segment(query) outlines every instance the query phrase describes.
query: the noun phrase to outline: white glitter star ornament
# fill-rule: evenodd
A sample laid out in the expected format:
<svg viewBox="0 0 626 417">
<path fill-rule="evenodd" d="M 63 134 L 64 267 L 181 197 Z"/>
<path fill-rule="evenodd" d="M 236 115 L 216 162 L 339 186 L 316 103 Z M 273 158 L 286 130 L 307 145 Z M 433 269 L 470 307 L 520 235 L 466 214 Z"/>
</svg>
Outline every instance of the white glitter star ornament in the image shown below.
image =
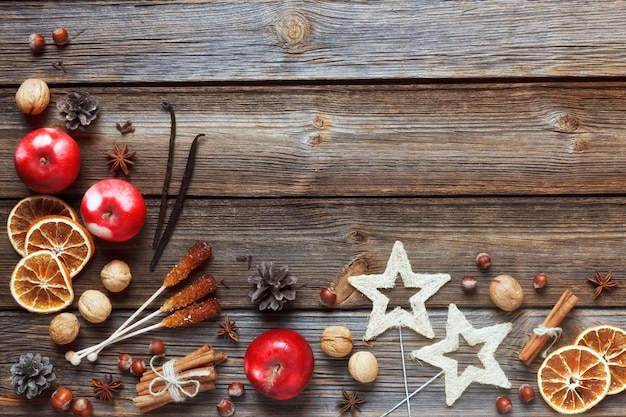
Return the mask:
<svg viewBox="0 0 626 417">
<path fill-rule="evenodd" d="M 383 274 L 361 275 L 349 277 L 348 282 L 374 303 L 364 337 L 365 341 L 371 340 L 391 328 L 407 327 L 424 336 L 432 339 L 434 335 L 424 303 L 451 279 L 450 275 L 442 273 L 436 274 L 419 274 L 413 272 L 404 247 L 400 241 L 396 241 L 393 248 L 385 270 Z M 398 276 L 401 277 L 405 288 L 419 288 L 420 290 L 409 299 L 412 311 L 408 312 L 399 306 L 387 313 L 389 298 L 377 289 L 393 289 Z"/>
<path fill-rule="evenodd" d="M 496 350 L 503 340 L 512 329 L 512 323 L 503 323 L 479 329 L 475 329 L 455 305 L 450 303 L 446 327 L 447 337 L 439 342 L 426 346 L 411 353 L 411 358 L 424 361 L 443 370 L 445 377 L 446 404 L 451 407 L 470 384 L 474 382 L 506 388 L 511 388 L 511 384 L 496 360 L 494 356 Z M 458 361 L 445 356 L 445 354 L 459 350 L 459 336 L 462 336 L 471 347 L 481 343 L 485 343 L 477 354 L 484 368 L 469 365 L 459 376 L 458 370 L 459 366 Z"/>
</svg>

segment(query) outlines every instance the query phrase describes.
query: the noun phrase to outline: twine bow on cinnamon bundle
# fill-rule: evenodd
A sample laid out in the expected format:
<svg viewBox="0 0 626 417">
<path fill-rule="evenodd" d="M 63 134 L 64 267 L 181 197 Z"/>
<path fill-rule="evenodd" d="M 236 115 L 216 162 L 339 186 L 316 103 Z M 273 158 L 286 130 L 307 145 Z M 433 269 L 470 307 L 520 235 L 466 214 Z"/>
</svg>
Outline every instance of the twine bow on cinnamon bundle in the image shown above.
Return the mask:
<svg viewBox="0 0 626 417">
<path fill-rule="evenodd" d="M 186 356 L 176 360 L 169 360 L 161 366 L 155 366 L 156 355 L 150 360 L 150 370 L 145 371 L 136 387 L 138 396 L 133 399 L 134 406 L 139 409 L 142 414 L 156 409 L 173 402 L 182 402 L 189 398 L 194 397 L 201 392 L 215 389 L 215 383 L 216 377 L 215 366 L 227 360 L 227 355 L 223 353 L 215 353 L 212 347 L 207 344 Z"/>
</svg>

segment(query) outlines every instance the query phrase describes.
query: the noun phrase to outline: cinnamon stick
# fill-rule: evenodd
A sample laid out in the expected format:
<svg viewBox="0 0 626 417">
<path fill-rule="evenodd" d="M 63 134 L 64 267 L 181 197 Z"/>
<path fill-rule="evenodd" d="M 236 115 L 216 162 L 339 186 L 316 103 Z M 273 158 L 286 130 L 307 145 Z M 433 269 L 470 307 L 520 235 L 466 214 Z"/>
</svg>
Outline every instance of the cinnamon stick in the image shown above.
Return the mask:
<svg viewBox="0 0 626 417">
<path fill-rule="evenodd" d="M 177 372 L 181 372 L 192 368 L 193 366 L 189 367 L 189 363 L 193 364 L 197 363 L 198 358 L 208 354 L 210 359 L 212 354 L 214 359 L 214 352 L 212 346 L 208 344 L 206 344 L 185 356 L 181 358 L 176 360 L 174 368 Z M 141 382 L 145 381 L 149 381 L 155 378 L 157 375 L 154 371 L 150 369 L 143 373 L 140 379 Z M 158 367 L 157 371 L 161 372 L 163 367 Z M 202 363 L 200 366 L 205 365 Z"/>
<path fill-rule="evenodd" d="M 146 395 L 142 395 L 137 397 L 133 399 L 134 406 L 139 409 L 141 413 L 145 413 L 154 410 L 170 403 L 173 401 L 169 393 L 166 393 L 162 395 L 157 397 L 150 394 Z M 201 383 L 199 388 L 198 393 L 210 390 L 214 390 L 216 387 L 215 381 L 207 381 L 202 383 Z"/>
<path fill-rule="evenodd" d="M 195 368 L 179 373 L 178 376 L 181 380 L 195 380 L 201 382 L 214 381 L 216 378 L 215 367 L 211 364 L 210 366 Z M 154 380 L 139 382 L 136 386 L 136 391 L 139 396 L 143 395 L 150 394 L 150 385 L 152 382 L 152 388 L 154 392 L 160 392 L 167 384 L 167 382 L 163 380 L 158 380 L 153 383 Z M 210 374 L 202 377 L 196 376 L 191 376 L 197 371 L 203 372 L 207 372 Z"/>
<path fill-rule="evenodd" d="M 568 288 L 561 296 L 551 311 L 547 316 L 542 323 L 543 326 L 549 329 L 558 327 L 567 315 L 577 303 L 580 299 L 569 290 Z M 530 365 L 546 344 L 550 337 L 548 334 L 540 335 L 533 333 L 533 334 L 518 356 L 526 365 Z"/>
</svg>

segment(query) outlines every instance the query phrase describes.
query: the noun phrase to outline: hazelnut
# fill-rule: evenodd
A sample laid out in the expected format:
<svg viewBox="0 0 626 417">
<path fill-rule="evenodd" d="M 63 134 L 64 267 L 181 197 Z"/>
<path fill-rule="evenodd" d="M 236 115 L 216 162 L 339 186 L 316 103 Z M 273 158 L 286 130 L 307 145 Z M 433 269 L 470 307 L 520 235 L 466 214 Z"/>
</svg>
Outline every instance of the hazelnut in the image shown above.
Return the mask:
<svg viewBox="0 0 626 417">
<path fill-rule="evenodd" d="M 506 397 L 502 396 L 501 396 L 496 399 L 496 407 L 499 413 L 505 414 L 510 412 L 512 408 L 512 403 L 510 399 Z"/>
<path fill-rule="evenodd" d="M 91 403 L 89 399 L 83 398 L 79 398 L 74 401 L 71 407 L 73 413 L 78 417 L 90 417 L 93 412 L 93 408 Z"/>
<path fill-rule="evenodd" d="M 73 398 L 73 394 L 68 388 L 64 387 L 60 387 L 55 390 L 51 396 L 51 404 L 55 411 L 61 412 L 69 410 L 71 406 Z"/>
<path fill-rule="evenodd" d="M 477 285 L 477 281 L 475 277 L 473 276 L 463 276 L 461 282 L 462 289 L 467 293 L 471 293 L 475 291 Z"/>
<path fill-rule="evenodd" d="M 488 269 L 491 265 L 491 260 L 490 256 L 486 253 L 479 253 L 476 258 L 476 262 L 478 267 L 482 270 L 484 270 Z"/>
<path fill-rule="evenodd" d="M 363 383 L 368 383 L 372 382 L 377 378 L 378 370 L 378 363 L 376 357 L 368 351 L 360 351 L 351 356 L 348 363 L 348 370 L 352 377 L 357 381 Z"/>
<path fill-rule="evenodd" d="M 522 287 L 516 279 L 507 275 L 500 275 L 492 279 L 489 290 L 490 298 L 496 306 L 505 311 L 513 311 L 520 307 L 524 299 L 524 293 Z"/>
<path fill-rule="evenodd" d="M 136 359 L 132 361 L 130 369 L 131 374 L 137 376 L 142 376 L 145 371 L 146 373 L 146 364 L 144 360 L 142 359 Z"/>
<path fill-rule="evenodd" d="M 50 93 L 49 88 L 45 81 L 37 78 L 28 78 L 19 87 L 15 96 L 16 104 L 24 114 L 37 115 L 43 112 L 48 106 L 50 99 Z"/>
<path fill-rule="evenodd" d="M 122 353 L 118 355 L 118 365 L 119 369 L 125 371 L 130 371 L 133 360 L 130 354 L 126 353 Z"/>
<path fill-rule="evenodd" d="M 44 51 L 45 47 L 45 40 L 42 34 L 36 33 L 29 35 L 29 46 L 31 50 L 35 53 L 41 53 Z"/>
<path fill-rule="evenodd" d="M 321 290 L 320 295 L 320 300 L 323 305 L 327 307 L 331 307 L 335 304 L 337 297 L 336 293 L 330 288 L 326 287 Z"/>
<path fill-rule="evenodd" d="M 526 384 L 522 384 L 519 388 L 519 395 L 521 400 L 525 403 L 527 403 L 533 401 L 535 397 L 535 392 L 533 387 L 529 384 L 525 383 Z"/>
<path fill-rule="evenodd" d="M 533 283 L 533 287 L 537 290 L 542 289 L 547 283 L 547 275 L 544 273 L 539 273 L 534 276 Z"/>
<path fill-rule="evenodd" d="M 158 339 L 152 341 L 149 345 L 149 350 L 150 354 L 155 355 L 164 355 L 165 349 L 165 345 L 163 341 Z"/>
<path fill-rule="evenodd" d="M 100 323 L 106 320 L 112 312 L 112 305 L 108 297 L 102 292 L 98 290 L 86 290 L 81 296 L 78 302 L 78 308 L 82 316 L 88 321 L 92 323 Z"/>
<path fill-rule="evenodd" d="M 225 398 L 224 398 L 216 406 L 219 416 L 224 417 L 229 417 L 234 415 L 235 411 L 235 407 L 233 403 L 229 399 Z"/>
<path fill-rule="evenodd" d="M 56 29 L 52 32 L 52 34 L 53 42 L 57 45 L 61 46 L 67 44 L 69 40 L 69 36 L 67 31 L 64 27 L 60 27 Z"/>
<path fill-rule="evenodd" d="M 234 382 L 230 384 L 229 385 L 227 389 L 228 395 L 231 397 L 239 397 L 243 395 L 245 391 L 245 388 L 243 384 L 239 382 Z"/>
<path fill-rule="evenodd" d="M 344 357 L 351 353 L 353 346 L 353 341 L 351 333 L 349 329 L 343 326 L 328 326 L 323 332 L 320 338 L 320 346 L 323 352 L 332 357 Z"/>
<path fill-rule="evenodd" d="M 101 279 L 104 286 L 109 292 L 117 293 L 122 291 L 127 288 L 131 281 L 132 277 L 129 265 L 125 262 L 120 260 L 113 260 L 104 266 L 100 273 Z"/>
<path fill-rule="evenodd" d="M 53 318 L 49 326 L 49 334 L 53 342 L 60 345 L 68 344 L 74 341 L 79 334 L 80 324 L 76 315 L 69 312 L 64 312 Z"/>
</svg>

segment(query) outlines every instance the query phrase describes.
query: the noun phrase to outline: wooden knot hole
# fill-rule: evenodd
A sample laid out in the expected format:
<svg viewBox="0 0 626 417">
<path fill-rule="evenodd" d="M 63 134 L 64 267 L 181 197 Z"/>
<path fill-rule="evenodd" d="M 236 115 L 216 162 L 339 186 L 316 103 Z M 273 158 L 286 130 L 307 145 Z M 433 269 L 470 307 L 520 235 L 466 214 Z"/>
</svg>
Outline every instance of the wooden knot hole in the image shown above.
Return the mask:
<svg viewBox="0 0 626 417">
<path fill-rule="evenodd" d="M 279 17 L 274 26 L 275 33 L 277 37 L 279 45 L 290 52 L 295 53 L 301 52 L 310 37 L 312 31 L 312 27 L 308 19 L 298 11 L 286 11 Z"/>
<path fill-rule="evenodd" d="M 562 133 L 572 133 L 578 130 L 580 123 L 578 119 L 574 116 L 568 113 L 562 113 L 554 116 L 552 122 L 552 126 L 555 131 Z"/>
<path fill-rule="evenodd" d="M 354 243 L 359 244 L 365 243 L 368 239 L 368 238 L 367 234 L 359 230 L 352 230 L 349 235 L 350 241 Z"/>
</svg>

